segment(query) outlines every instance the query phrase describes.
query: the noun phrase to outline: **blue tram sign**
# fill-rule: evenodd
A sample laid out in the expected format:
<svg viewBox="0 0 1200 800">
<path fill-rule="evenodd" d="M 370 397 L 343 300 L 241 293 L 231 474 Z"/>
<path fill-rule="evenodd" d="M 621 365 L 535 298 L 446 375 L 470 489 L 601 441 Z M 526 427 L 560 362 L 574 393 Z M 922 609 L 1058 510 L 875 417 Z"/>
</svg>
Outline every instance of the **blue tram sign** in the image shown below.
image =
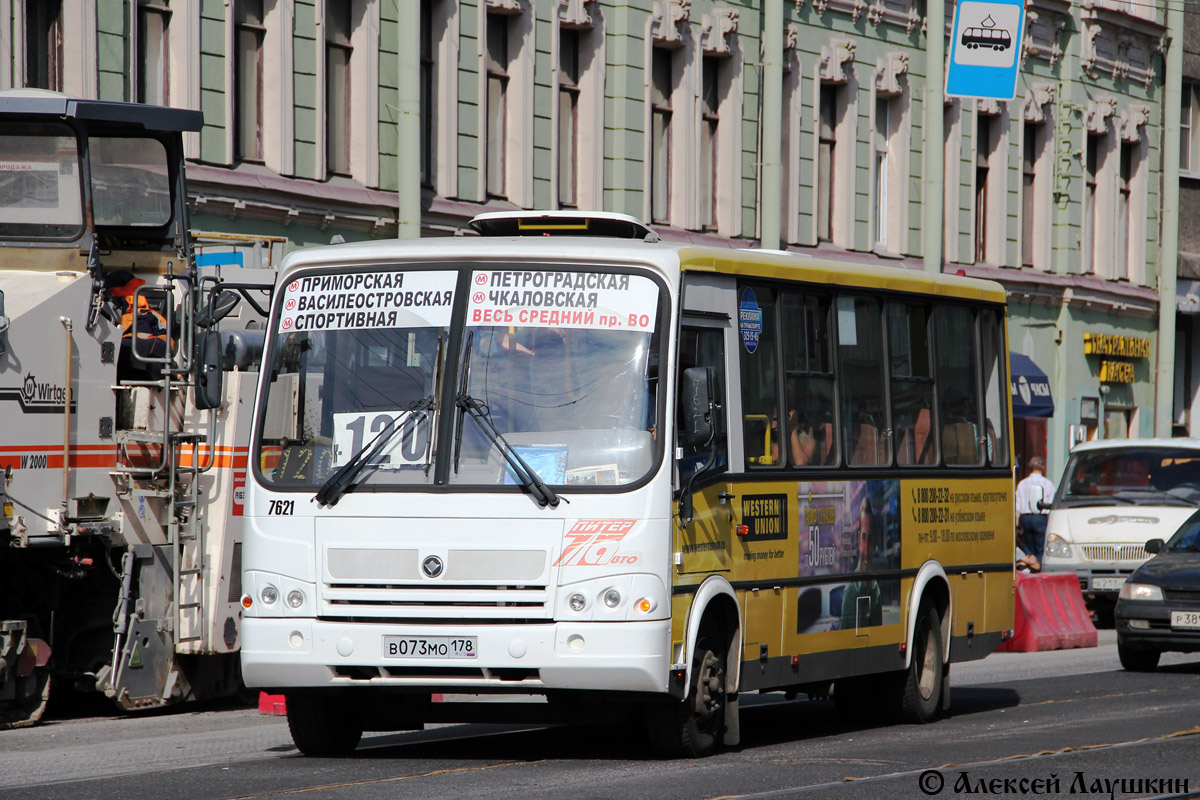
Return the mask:
<svg viewBox="0 0 1200 800">
<path fill-rule="evenodd" d="M 1023 0 L 959 0 L 956 7 L 946 79 L 946 95 L 959 97 L 1004 100 L 1014 99 L 1025 12 Z"/>
</svg>

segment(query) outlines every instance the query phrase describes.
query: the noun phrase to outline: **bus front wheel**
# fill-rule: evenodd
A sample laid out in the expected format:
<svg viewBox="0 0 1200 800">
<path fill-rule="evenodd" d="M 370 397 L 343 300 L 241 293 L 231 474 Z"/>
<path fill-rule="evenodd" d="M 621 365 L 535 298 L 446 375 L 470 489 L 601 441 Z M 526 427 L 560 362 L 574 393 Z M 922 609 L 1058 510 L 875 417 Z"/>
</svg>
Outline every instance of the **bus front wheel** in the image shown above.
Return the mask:
<svg viewBox="0 0 1200 800">
<path fill-rule="evenodd" d="M 286 702 L 288 726 L 295 745 L 305 756 L 328 756 L 349 754 L 357 747 L 363 732 L 362 724 L 355 719 L 351 704 L 339 697 L 306 695 L 286 695 Z"/>
<path fill-rule="evenodd" d="M 925 723 L 935 720 L 939 714 L 944 683 L 944 676 L 942 660 L 943 646 L 940 617 L 933 605 L 923 604 L 919 612 L 913 636 L 910 666 L 905 670 L 900 699 L 900 717 L 904 722 Z"/>
<path fill-rule="evenodd" d="M 647 725 L 653 749 L 661 756 L 671 758 L 696 758 L 710 756 L 723 736 L 728 699 L 726 693 L 726 663 L 723 651 L 709 639 L 702 637 L 697 643 L 693 656 L 691 678 L 687 695 L 681 702 L 656 703 L 647 708 Z"/>
</svg>

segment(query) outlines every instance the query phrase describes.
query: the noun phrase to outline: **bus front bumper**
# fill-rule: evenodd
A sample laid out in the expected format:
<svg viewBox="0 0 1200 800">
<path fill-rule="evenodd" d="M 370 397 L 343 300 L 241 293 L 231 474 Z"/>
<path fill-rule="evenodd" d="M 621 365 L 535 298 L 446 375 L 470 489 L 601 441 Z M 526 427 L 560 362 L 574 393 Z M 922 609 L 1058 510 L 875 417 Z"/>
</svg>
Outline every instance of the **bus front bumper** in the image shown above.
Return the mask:
<svg viewBox="0 0 1200 800">
<path fill-rule="evenodd" d="M 247 686 L 271 689 L 370 686 L 468 692 L 528 692 L 579 689 L 650 692 L 667 692 L 671 649 L 670 620 L 617 623 L 548 622 L 543 624 L 460 626 L 389 623 L 336 623 L 307 618 L 250 618 L 243 619 L 241 650 L 242 677 Z M 385 655 L 398 639 L 436 644 L 473 638 L 474 657 L 405 657 Z"/>
</svg>

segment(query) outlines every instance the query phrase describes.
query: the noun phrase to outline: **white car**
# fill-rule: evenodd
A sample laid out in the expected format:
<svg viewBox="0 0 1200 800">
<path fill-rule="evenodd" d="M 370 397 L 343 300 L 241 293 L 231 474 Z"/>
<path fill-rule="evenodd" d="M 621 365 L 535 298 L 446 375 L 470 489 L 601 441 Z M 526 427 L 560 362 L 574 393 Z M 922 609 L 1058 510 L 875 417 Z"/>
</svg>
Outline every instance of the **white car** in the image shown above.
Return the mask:
<svg viewBox="0 0 1200 800">
<path fill-rule="evenodd" d="M 1146 540 L 1168 538 L 1200 505 L 1200 439 L 1153 439 L 1097 440 L 1075 446 L 1058 485 L 1048 522 L 1042 571 L 1074 571 L 1088 604 L 1101 621 L 1109 621 L 1124 579 L 1151 556 L 1145 549 Z"/>
</svg>

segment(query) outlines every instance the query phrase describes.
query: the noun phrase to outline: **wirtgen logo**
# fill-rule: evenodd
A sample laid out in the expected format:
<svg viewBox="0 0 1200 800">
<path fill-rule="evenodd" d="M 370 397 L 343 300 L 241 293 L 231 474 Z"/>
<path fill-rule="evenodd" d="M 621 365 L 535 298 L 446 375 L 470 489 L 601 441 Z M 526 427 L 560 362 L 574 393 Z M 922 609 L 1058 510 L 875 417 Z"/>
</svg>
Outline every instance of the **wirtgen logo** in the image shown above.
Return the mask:
<svg viewBox="0 0 1200 800">
<path fill-rule="evenodd" d="M 34 373 L 28 373 L 24 378 L 20 388 L 0 388 L 0 401 L 16 401 L 24 413 L 47 413 L 60 414 L 64 411 L 67 392 L 65 387 L 51 382 L 39 382 Z M 73 398 L 72 408 L 73 412 L 77 404 Z"/>
</svg>

